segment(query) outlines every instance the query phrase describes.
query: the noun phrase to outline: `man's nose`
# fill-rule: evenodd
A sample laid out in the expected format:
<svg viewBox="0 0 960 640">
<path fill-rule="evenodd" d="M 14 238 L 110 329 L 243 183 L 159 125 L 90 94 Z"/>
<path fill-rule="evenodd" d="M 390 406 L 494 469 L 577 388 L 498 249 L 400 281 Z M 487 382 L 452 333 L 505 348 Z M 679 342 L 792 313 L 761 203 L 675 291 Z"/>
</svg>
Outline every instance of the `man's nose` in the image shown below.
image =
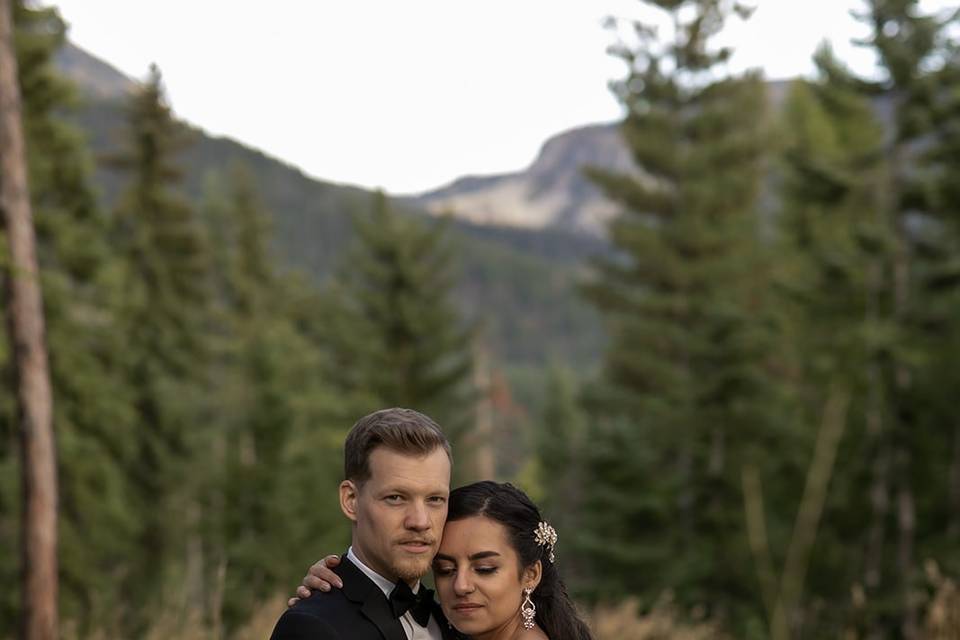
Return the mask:
<svg viewBox="0 0 960 640">
<path fill-rule="evenodd" d="M 408 511 L 405 522 L 405 526 L 409 529 L 421 531 L 429 529 L 431 525 L 431 521 L 425 504 L 417 502 L 413 502 Z"/>
</svg>

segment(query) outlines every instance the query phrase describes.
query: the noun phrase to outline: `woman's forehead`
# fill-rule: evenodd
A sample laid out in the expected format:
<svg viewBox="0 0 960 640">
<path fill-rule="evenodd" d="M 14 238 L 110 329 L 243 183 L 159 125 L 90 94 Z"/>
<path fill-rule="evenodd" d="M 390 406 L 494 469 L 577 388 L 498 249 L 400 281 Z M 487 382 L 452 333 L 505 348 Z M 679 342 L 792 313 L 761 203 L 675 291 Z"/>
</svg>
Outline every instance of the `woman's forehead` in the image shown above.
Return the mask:
<svg viewBox="0 0 960 640">
<path fill-rule="evenodd" d="M 443 538 L 441 542 L 441 548 L 456 549 L 457 552 L 469 555 L 483 551 L 496 551 L 502 554 L 507 550 L 512 552 L 507 529 L 503 524 L 484 516 L 472 516 L 467 518 L 447 522 L 444 529 Z"/>
</svg>

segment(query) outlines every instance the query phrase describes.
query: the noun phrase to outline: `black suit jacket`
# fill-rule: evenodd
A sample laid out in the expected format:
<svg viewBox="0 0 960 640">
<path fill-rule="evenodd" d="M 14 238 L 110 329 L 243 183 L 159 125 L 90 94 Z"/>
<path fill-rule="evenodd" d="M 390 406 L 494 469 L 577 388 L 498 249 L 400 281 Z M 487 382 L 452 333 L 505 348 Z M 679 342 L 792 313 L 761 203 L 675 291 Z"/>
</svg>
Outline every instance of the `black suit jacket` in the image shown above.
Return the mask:
<svg viewBox="0 0 960 640">
<path fill-rule="evenodd" d="M 271 640 L 407 640 L 401 622 L 393 616 L 388 600 L 380 588 L 347 558 L 344 553 L 340 565 L 333 570 L 342 578 L 343 589 L 332 589 L 328 592 L 315 591 L 310 598 L 301 600 L 283 614 L 277 623 L 271 636 Z M 435 602 L 432 614 L 439 625 L 445 639 L 455 637 Z"/>
</svg>

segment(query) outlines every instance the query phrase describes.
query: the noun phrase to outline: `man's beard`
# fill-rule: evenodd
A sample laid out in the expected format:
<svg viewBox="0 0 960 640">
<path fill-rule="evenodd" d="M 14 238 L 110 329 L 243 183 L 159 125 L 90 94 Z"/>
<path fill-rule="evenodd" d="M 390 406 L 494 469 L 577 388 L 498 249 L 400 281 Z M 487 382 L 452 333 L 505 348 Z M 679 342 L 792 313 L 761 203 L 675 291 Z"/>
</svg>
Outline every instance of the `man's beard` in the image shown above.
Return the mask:
<svg viewBox="0 0 960 640">
<path fill-rule="evenodd" d="M 421 558 L 395 558 L 392 569 L 399 579 L 409 583 L 418 580 L 428 573 L 431 566 L 433 554 L 426 554 Z"/>
</svg>

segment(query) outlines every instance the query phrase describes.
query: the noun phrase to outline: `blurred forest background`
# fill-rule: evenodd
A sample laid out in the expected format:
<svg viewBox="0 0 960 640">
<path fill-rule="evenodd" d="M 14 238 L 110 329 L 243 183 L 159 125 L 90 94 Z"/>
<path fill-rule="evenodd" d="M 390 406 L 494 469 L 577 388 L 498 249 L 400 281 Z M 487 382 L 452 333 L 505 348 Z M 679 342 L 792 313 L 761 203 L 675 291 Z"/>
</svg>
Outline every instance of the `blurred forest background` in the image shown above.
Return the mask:
<svg viewBox="0 0 960 640">
<path fill-rule="evenodd" d="M 427 213 L 421 203 L 308 179 L 298 171 L 230 141 L 210 138 L 173 118 L 158 69 L 120 97 L 86 87 L 57 11 L 15 3 L 16 44 L 53 380 L 60 488 L 60 622 L 64 638 L 265 638 L 306 567 L 323 554 L 343 550 L 349 535 L 335 502 L 343 436 L 357 417 L 382 406 L 412 406 L 437 418 L 455 442 L 457 484 L 488 476 L 517 483 L 539 500 L 560 534 L 559 563 L 601 638 L 960 638 L 960 395 L 960 64 L 955 15 L 924 15 L 912 0 L 866 0 L 861 15 L 880 66 L 877 77 L 857 78 L 825 47 L 816 54 L 818 76 L 785 85 L 723 71 L 728 52 L 713 43 L 725 24 L 748 13 L 727 0 L 651 0 L 677 27 L 670 35 L 637 23 L 612 48 L 631 71 L 613 87 L 628 114 L 617 129 L 633 167 L 617 171 L 600 159 L 583 174 L 618 210 L 603 235 L 490 226 Z M 15 637 L 18 618 L 20 488 L 15 397 L 7 384 L 0 391 L 0 549 L 0 637 Z M 0 363 L 10 368 L 9 340 L 3 340 Z"/>
</svg>

